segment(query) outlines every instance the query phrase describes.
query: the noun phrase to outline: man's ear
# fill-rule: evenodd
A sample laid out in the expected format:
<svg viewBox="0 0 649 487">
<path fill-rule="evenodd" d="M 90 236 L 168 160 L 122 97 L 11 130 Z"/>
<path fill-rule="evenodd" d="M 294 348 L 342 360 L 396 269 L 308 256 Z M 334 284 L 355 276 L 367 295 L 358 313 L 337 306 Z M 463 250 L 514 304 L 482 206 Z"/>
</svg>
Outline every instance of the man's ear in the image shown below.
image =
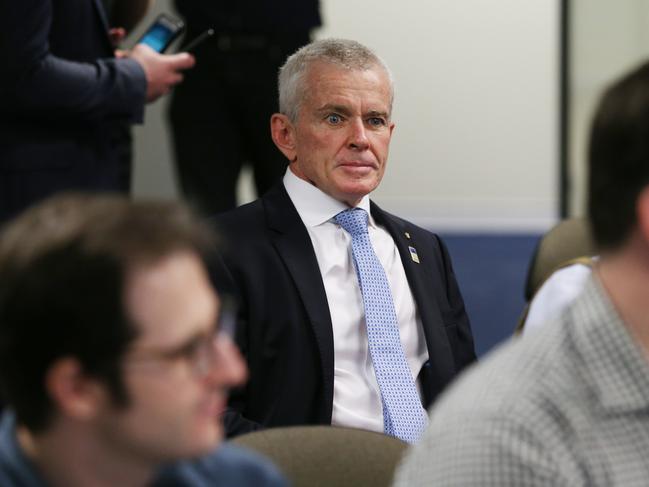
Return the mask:
<svg viewBox="0 0 649 487">
<path fill-rule="evenodd" d="M 79 361 L 74 358 L 66 357 L 58 360 L 51 366 L 46 375 L 45 382 L 46 389 L 59 414 L 71 418 L 82 420 L 92 419 L 101 407 L 106 396 L 105 386 L 96 379 L 85 374 Z"/>
<path fill-rule="evenodd" d="M 290 162 L 294 162 L 297 156 L 297 152 L 295 132 L 295 127 L 286 115 L 278 113 L 274 113 L 271 118 L 271 135 L 275 144 Z"/>
</svg>

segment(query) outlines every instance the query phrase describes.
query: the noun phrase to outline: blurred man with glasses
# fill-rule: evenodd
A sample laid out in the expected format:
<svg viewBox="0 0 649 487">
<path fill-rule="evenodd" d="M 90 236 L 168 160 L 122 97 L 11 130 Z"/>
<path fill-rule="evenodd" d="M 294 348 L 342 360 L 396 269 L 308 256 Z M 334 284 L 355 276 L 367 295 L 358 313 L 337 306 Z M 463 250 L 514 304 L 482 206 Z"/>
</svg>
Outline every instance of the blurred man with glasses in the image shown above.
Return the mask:
<svg viewBox="0 0 649 487">
<path fill-rule="evenodd" d="M 0 423 L 0 485 L 7 487 L 189 485 L 267 486 L 284 485 L 274 467 L 250 453 L 228 446 L 214 451 L 224 436 L 218 414 L 224 409 L 229 387 L 243 383 L 247 369 L 227 333 L 220 328 L 220 303 L 209 282 L 203 262 L 214 238 L 187 210 L 174 204 L 130 202 L 120 197 L 59 196 L 27 211 L 4 230 L 0 239 L 0 386 L 9 406 Z"/>
</svg>

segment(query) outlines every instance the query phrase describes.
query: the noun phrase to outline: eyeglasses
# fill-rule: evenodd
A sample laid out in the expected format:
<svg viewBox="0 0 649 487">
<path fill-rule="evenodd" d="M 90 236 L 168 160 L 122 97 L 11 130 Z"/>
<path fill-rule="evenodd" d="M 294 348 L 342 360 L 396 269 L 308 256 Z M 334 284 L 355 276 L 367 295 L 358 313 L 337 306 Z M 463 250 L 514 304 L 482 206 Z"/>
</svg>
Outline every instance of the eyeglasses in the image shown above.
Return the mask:
<svg viewBox="0 0 649 487">
<path fill-rule="evenodd" d="M 225 340 L 233 341 L 236 329 L 236 307 L 234 299 L 225 295 L 221 300 L 221 304 L 219 316 L 216 326 L 208 332 L 197 336 L 177 348 L 169 350 L 144 350 L 128 358 L 133 362 L 153 361 L 174 362 L 182 361 L 188 363 L 191 370 L 196 377 L 201 378 L 206 377 L 214 368 L 220 357 L 220 344 Z"/>
</svg>

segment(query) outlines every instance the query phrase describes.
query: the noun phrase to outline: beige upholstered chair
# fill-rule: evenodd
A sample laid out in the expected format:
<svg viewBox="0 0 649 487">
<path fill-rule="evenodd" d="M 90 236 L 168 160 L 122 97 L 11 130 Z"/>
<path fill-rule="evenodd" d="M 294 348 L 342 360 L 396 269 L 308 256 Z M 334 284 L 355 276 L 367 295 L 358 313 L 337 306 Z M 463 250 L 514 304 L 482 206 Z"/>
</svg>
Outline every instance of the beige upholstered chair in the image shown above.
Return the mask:
<svg viewBox="0 0 649 487">
<path fill-rule="evenodd" d="M 408 445 L 397 439 L 381 434 L 357 429 L 327 426 L 300 426 L 268 429 L 246 434 L 231 440 L 234 443 L 254 450 L 270 458 L 283 472 L 294 487 L 381 487 L 390 485 L 397 465 Z"/>
<path fill-rule="evenodd" d="M 580 218 L 572 218 L 560 222 L 551 229 L 541 238 L 529 267 L 525 291 L 525 297 L 528 302 L 542 284 L 555 270 L 571 260 L 582 257 L 591 257 L 597 253 L 590 233 L 590 229 L 587 220 Z"/>
<path fill-rule="evenodd" d="M 596 254 L 596 250 L 587 220 L 580 218 L 572 218 L 560 222 L 552 228 L 541 238 L 530 263 L 524 292 L 527 303 L 516 327 L 515 333 L 520 333 L 524 328 L 531 300 L 541 286 L 553 272 L 564 266 L 579 262 L 590 265 L 590 257 Z"/>
</svg>

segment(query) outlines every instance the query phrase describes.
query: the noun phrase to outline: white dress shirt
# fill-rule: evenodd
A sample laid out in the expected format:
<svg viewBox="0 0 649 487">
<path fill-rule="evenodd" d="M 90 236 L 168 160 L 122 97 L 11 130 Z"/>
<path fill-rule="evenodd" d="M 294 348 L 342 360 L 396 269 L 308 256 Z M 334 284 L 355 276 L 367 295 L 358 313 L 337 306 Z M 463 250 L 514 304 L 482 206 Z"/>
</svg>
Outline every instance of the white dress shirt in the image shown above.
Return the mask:
<svg viewBox="0 0 649 487">
<path fill-rule="evenodd" d="M 555 318 L 571 304 L 579 296 L 592 273 L 591 267 L 580 263 L 576 263 L 553 272 L 533 297 L 531 302 L 523 331 L 524 335 L 533 334 L 551 320 Z"/>
<path fill-rule="evenodd" d="M 309 183 L 295 176 L 289 166 L 283 180 L 285 187 L 311 238 L 323 281 L 332 321 L 334 344 L 334 390 L 332 424 L 383 432 L 383 419 L 381 397 L 369 350 L 362 297 L 354 267 L 351 246 L 351 236 L 333 220 L 336 214 L 350 207 L 336 200 Z M 368 231 L 373 248 L 385 270 L 393 297 L 401 341 L 414 381 L 422 367 L 429 357 L 419 314 L 396 246 L 390 234 L 384 229 L 376 225 L 370 211 L 370 196 L 365 196 L 357 206 L 366 210 L 369 216 Z"/>
</svg>

